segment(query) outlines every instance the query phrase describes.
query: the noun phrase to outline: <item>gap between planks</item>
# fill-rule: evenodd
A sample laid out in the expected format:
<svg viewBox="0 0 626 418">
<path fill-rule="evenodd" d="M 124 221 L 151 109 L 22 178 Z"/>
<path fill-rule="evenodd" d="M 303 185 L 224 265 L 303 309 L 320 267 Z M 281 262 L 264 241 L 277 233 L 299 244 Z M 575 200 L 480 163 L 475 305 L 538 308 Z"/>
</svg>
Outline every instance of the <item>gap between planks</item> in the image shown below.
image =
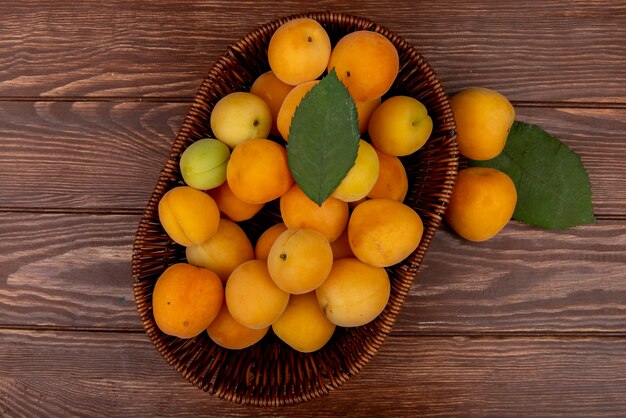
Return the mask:
<svg viewBox="0 0 626 418">
<path fill-rule="evenodd" d="M 626 338 L 626 331 L 611 331 L 607 332 L 601 331 L 567 331 L 563 332 L 553 331 L 513 331 L 509 332 L 495 331 L 469 331 L 465 332 L 423 332 L 412 333 L 402 332 L 393 333 L 387 338 L 461 338 L 476 339 L 487 338 L 510 339 L 528 338 L 541 339 L 552 339 L 556 338 L 569 339 L 605 338 L 622 339 Z M 0 324 L 0 330 L 51 332 L 86 333 L 138 334 L 144 334 L 145 330 L 141 328 L 90 327 L 55 326 L 41 325 Z"/>
<path fill-rule="evenodd" d="M 105 216 L 122 215 L 140 216 L 144 214 L 144 209 L 132 208 L 115 208 L 109 209 L 105 208 L 101 209 L 97 209 L 91 208 L 87 209 L 75 208 L 65 208 L 61 207 L 55 208 L 36 208 L 6 207 L 0 207 L 0 213 L 15 213 L 38 214 L 62 214 L 97 215 Z M 594 215 L 597 221 L 622 221 L 626 220 L 626 213 L 622 214 L 608 214 L 596 213 Z"/>
<path fill-rule="evenodd" d="M 77 96 L 0 96 L 0 102 L 141 102 L 172 103 L 193 103 L 193 97 L 179 96 Z M 593 109 L 626 109 L 626 102 L 579 101 L 575 102 L 567 101 L 522 101 L 511 100 L 512 104 L 517 107 L 534 108 L 570 108 Z"/>
</svg>

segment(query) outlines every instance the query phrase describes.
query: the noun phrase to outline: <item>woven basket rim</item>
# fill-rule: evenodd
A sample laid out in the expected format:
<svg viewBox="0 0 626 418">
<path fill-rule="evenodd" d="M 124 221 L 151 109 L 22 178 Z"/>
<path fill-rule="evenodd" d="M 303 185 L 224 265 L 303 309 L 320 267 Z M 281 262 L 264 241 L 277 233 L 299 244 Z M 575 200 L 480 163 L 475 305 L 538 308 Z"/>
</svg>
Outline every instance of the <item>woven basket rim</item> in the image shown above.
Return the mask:
<svg viewBox="0 0 626 418">
<path fill-rule="evenodd" d="M 332 12 L 309 12 L 283 16 L 259 26 L 229 46 L 226 52 L 211 67 L 201 84 L 182 125 L 172 145 L 169 157 L 164 166 L 139 223 L 133 245 L 132 274 L 136 307 L 147 335 L 166 362 L 192 383 L 220 398 L 237 403 L 261 406 L 276 406 L 293 404 L 321 397 L 338 387 L 360 371 L 378 351 L 394 325 L 424 256 L 440 224 L 452 191 L 458 168 L 458 155 L 454 120 L 443 84 L 432 68 L 414 48 L 394 32 L 366 18 L 344 13 Z M 397 296 L 385 310 L 389 313 L 377 324 L 381 331 L 374 334 L 366 349 L 358 354 L 347 370 L 342 370 L 335 376 L 320 378 L 323 382 L 298 394 L 274 393 L 250 396 L 227 384 L 218 385 L 214 376 L 207 381 L 198 377 L 198 370 L 190 369 L 187 363 L 194 359 L 181 361 L 155 324 L 146 295 L 144 269 L 153 260 L 145 257 L 148 234 L 154 227 L 155 210 L 161 197 L 179 176 L 177 159 L 185 148 L 184 144 L 193 135 L 199 119 L 206 119 L 207 97 L 209 92 L 219 88 L 217 80 L 223 77 L 230 64 L 249 49 L 254 49 L 259 37 L 266 37 L 282 24 L 290 20 L 304 17 L 311 18 L 328 25 L 350 24 L 380 33 L 392 40 L 398 49 L 420 64 L 419 69 L 426 69 L 430 84 L 428 92 L 435 98 L 446 127 L 441 134 L 446 147 L 443 151 L 443 163 L 434 169 L 444 179 L 436 191 L 437 203 L 424 226 L 424 233 L 419 247 L 398 269 L 411 280 L 399 279 L 395 282 Z M 220 352 L 221 348 L 211 347 L 199 355 L 220 359 L 227 355 Z M 175 344 L 176 350 L 183 352 L 193 342 L 186 341 Z M 232 83 L 248 83 L 235 73 Z M 176 255 L 166 250 L 163 254 L 164 259 L 169 260 Z M 150 268 L 166 267 L 156 260 Z"/>
</svg>

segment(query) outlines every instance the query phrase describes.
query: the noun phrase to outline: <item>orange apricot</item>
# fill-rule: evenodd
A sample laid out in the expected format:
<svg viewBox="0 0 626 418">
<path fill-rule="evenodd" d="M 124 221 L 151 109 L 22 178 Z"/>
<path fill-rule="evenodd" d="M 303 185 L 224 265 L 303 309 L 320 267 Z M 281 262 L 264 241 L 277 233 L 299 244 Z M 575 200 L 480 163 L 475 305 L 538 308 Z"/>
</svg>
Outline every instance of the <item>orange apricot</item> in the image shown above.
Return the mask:
<svg viewBox="0 0 626 418">
<path fill-rule="evenodd" d="M 301 352 L 312 352 L 320 349 L 329 341 L 333 334 L 336 327 L 325 315 L 320 306 L 315 291 L 300 295 L 292 295 L 284 312 L 281 316 L 272 326 L 274 333 L 284 342 L 294 349 Z"/>
<path fill-rule="evenodd" d="M 403 203 L 387 199 L 374 198 L 360 204 L 353 210 L 348 227 L 349 240 L 353 252 L 358 259 L 373 266 L 382 267 L 387 267 L 398 263 L 410 255 L 418 247 L 423 231 L 423 223 L 418 214 L 411 208 Z"/>
<path fill-rule="evenodd" d="M 397 157 L 388 155 L 379 150 L 374 147 L 378 156 L 379 164 L 379 174 L 376 182 L 374 186 L 367 196 L 371 198 L 385 198 L 402 202 L 406 196 L 408 189 L 408 177 L 404 166 L 401 160 Z"/>
<path fill-rule="evenodd" d="M 250 92 L 258 96 L 264 100 L 269 107 L 272 117 L 272 126 L 270 131 L 271 135 L 278 136 L 280 135 L 277 124 L 278 113 L 283 102 L 288 93 L 295 87 L 285 83 L 278 79 L 272 71 L 268 71 L 259 76 L 254 82 L 251 87 Z"/>
<path fill-rule="evenodd" d="M 349 243 L 348 229 L 347 226 L 338 239 L 330 243 L 334 260 L 343 258 L 354 257 L 352 250 Z"/>
<path fill-rule="evenodd" d="M 248 203 L 259 204 L 268 202 L 281 196 L 288 191 L 292 184 L 293 180 L 288 166 L 286 149 L 281 145 L 268 139 L 251 139 L 237 146 L 233 151 L 227 166 L 227 181 L 231 190 L 236 197 Z"/>
<path fill-rule="evenodd" d="M 278 237 L 281 233 L 287 230 L 287 226 L 283 223 L 279 223 L 270 227 L 263 232 L 258 239 L 255 246 L 254 250 L 255 254 L 255 258 L 259 260 L 267 260 L 270 250 L 273 244 Z"/>
<path fill-rule="evenodd" d="M 473 241 L 484 241 L 493 237 L 506 225 L 513 215 L 517 201 L 517 193 L 515 185 L 508 175 L 494 168 L 478 167 L 469 167 L 458 172 L 453 192 L 444 217 L 446 221 L 454 231 L 464 238 Z"/>
<path fill-rule="evenodd" d="M 201 244 L 193 246 L 186 247 L 186 256 L 189 263 L 196 266 L 206 268 L 216 273 L 224 283 L 235 268 L 244 262 L 254 258 L 254 251 L 249 239 L 243 229 L 234 222 L 227 219 L 221 219 L 217 233 L 208 240 Z"/>
<path fill-rule="evenodd" d="M 281 196 L 280 201 L 280 210 L 283 221 L 288 228 L 309 228 L 314 229 L 320 232 L 331 242 L 337 239 L 348 224 L 349 211 L 348 204 L 331 196 L 324 201 L 320 207 L 309 198 L 300 188 L 295 182 L 288 192 Z"/>
<path fill-rule="evenodd" d="M 304 97 L 319 81 L 314 79 L 313 81 L 305 82 L 294 87 L 286 96 L 278 112 L 276 125 L 278 130 L 285 141 L 288 141 L 289 133 L 292 119 L 298 106 Z"/>
<path fill-rule="evenodd" d="M 250 260 L 237 267 L 231 274 L 225 286 L 225 300 L 230 313 L 238 323 L 249 328 L 261 329 L 271 325 L 283 312 L 287 305 L 290 295 L 278 287 L 272 279 L 268 271 L 267 262 L 260 260 Z"/>
<path fill-rule="evenodd" d="M 238 350 L 248 347 L 258 342 L 267 334 L 269 327 L 254 329 L 246 327 L 238 323 L 232 316 L 228 310 L 226 303 L 224 303 L 216 318 L 212 322 L 207 329 L 208 336 L 218 345 L 227 349 Z"/>
<path fill-rule="evenodd" d="M 221 308 L 224 298 L 224 290 L 221 281 L 217 275 L 210 270 L 193 266 L 185 263 L 178 263 L 167 268 L 158 278 L 153 291 L 152 300 L 152 306 L 154 318 L 159 329 L 166 334 L 176 336 L 180 338 L 192 338 L 204 331 L 216 317 Z"/>
<path fill-rule="evenodd" d="M 368 101 L 384 95 L 391 87 L 399 71 L 399 56 L 396 48 L 386 37 L 376 32 L 362 30 L 349 33 L 340 39 L 332 51 L 328 66 L 329 72 L 334 68 L 338 77 L 346 87 L 355 101 Z"/>
<path fill-rule="evenodd" d="M 327 279 L 316 291 L 319 304 L 329 321 L 339 326 L 348 327 L 360 326 L 372 321 L 383 311 L 389 299 L 391 286 L 387 272 L 384 268 L 372 266 L 354 258 L 344 258 L 335 261 Z"/>
<path fill-rule="evenodd" d="M 311 18 L 299 18 L 286 22 L 277 29 L 270 39 L 268 50 L 268 60 L 271 69 L 279 79 L 288 84 L 295 85 L 318 78 L 323 73 L 327 66 L 331 52 L 331 43 L 327 33 L 320 23 Z"/>
<path fill-rule="evenodd" d="M 161 224 L 170 238 L 177 243 L 183 246 L 197 245 L 207 240 L 217 232 L 219 224 L 219 210 L 214 200 L 206 193 L 188 186 L 179 186 L 171 189 L 163 195 L 158 205 L 158 215 Z"/>
<path fill-rule="evenodd" d="M 358 122 L 359 130 L 361 134 L 367 132 L 368 128 L 369 121 L 372 115 L 376 109 L 381 103 L 381 99 L 382 98 L 378 97 L 371 100 L 365 101 L 355 101 L 356 106 L 358 115 Z"/>
<path fill-rule="evenodd" d="M 320 286 L 326 278 L 332 266 L 333 260 L 332 250 L 328 241 L 321 232 L 311 229 L 300 228 L 294 229 L 290 228 L 279 236 L 271 247 L 267 260 L 268 270 L 273 281 L 283 290 L 291 294 L 301 294 L 309 292 Z"/>
<path fill-rule="evenodd" d="M 228 184 L 227 181 L 220 186 L 208 191 L 209 195 L 214 199 L 221 213 L 222 213 L 230 219 L 236 222 L 240 222 L 250 219 L 260 211 L 264 207 L 263 203 L 258 204 L 245 202 L 235 196 Z"/>
</svg>

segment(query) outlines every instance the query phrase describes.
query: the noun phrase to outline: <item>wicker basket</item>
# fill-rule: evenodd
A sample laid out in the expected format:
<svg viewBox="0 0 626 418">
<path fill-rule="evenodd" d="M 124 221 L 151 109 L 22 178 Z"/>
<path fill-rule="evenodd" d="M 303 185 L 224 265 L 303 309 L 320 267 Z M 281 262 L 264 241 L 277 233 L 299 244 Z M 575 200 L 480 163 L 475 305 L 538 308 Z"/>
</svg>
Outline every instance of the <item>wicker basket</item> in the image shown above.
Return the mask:
<svg viewBox="0 0 626 418">
<path fill-rule="evenodd" d="M 366 19 L 339 13 L 321 12 L 283 17 L 257 28 L 232 45 L 210 70 L 207 78 L 203 81 L 171 149 L 171 153 L 148 203 L 137 231 L 133 249 L 132 270 L 136 306 L 149 338 L 168 363 L 193 384 L 215 396 L 239 403 L 263 406 L 274 406 L 298 403 L 325 395 L 355 375 L 377 352 L 392 329 L 427 249 L 442 219 L 458 169 L 458 156 L 455 138 L 455 126 L 446 92 L 433 70 L 418 52 L 396 34 Z M 269 69 L 266 53 L 270 37 L 279 26 L 290 19 L 307 16 L 316 19 L 326 28 L 333 44 L 344 34 L 357 30 L 370 30 L 378 32 L 389 38 L 398 49 L 400 58 L 400 71 L 389 95 L 402 94 L 412 96 L 424 103 L 434 121 L 433 133 L 426 146 L 412 156 L 403 159 L 409 178 L 409 191 L 405 202 L 419 213 L 424 223 L 424 233 L 420 245 L 412 255 L 401 263 L 388 269 L 392 284 L 390 299 L 383 313 L 371 323 L 357 328 L 338 328 L 330 342 L 317 352 L 306 354 L 296 352 L 278 340 L 271 332 L 260 342 L 249 348 L 238 351 L 223 349 L 212 342 L 206 333 L 187 340 L 164 335 L 156 326 L 152 315 L 151 298 L 155 281 L 164 269 L 175 262 L 184 261 L 185 251 L 168 238 L 158 221 L 157 205 L 164 192 L 183 183 L 177 163 L 184 149 L 194 141 L 211 135 L 209 123 L 210 114 L 217 101 L 230 92 L 248 90 L 256 77 Z M 280 215 L 276 204 L 268 204 L 257 216 L 241 225 L 254 242 L 265 228 L 277 222 Z"/>
</svg>

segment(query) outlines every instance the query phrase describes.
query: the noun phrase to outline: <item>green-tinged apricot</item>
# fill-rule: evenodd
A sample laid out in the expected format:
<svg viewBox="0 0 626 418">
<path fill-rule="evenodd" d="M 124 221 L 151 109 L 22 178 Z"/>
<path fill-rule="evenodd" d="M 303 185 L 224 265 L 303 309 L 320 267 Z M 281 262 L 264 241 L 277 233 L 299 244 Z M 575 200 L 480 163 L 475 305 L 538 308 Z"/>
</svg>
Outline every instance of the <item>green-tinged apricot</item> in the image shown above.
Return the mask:
<svg viewBox="0 0 626 418">
<path fill-rule="evenodd" d="M 200 190 L 206 190 L 214 188 L 220 185 L 226 181 L 226 169 L 230 154 L 229 146 L 218 140 L 210 138 L 204 138 L 188 146 L 180 157 L 180 168 L 183 179 L 187 185 Z"/>
</svg>

